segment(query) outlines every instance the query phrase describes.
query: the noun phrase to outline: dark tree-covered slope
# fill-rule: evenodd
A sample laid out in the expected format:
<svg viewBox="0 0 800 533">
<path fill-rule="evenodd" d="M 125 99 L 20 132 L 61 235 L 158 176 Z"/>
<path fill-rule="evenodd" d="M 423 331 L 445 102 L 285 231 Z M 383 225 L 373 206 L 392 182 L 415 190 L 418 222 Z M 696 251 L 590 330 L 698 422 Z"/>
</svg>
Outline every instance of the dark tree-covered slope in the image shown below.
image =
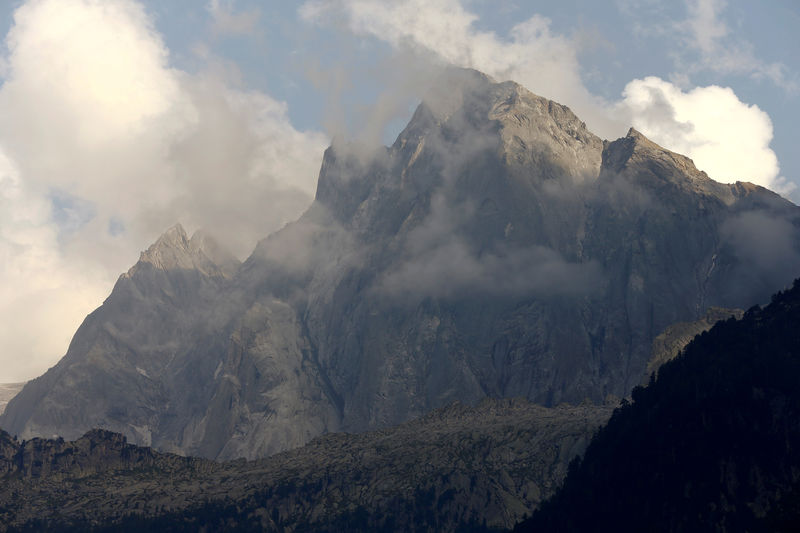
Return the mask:
<svg viewBox="0 0 800 533">
<path fill-rule="evenodd" d="M 752 307 L 741 320 L 729 319 L 694 339 L 679 357 L 665 364 L 647 387 L 634 389 L 631 402 L 617 409 L 606 427 L 595 437 L 581 462 L 572 464 L 563 488 L 528 521 L 518 526 L 517 531 L 797 531 L 800 524 L 800 279 L 789 290 L 776 294 L 766 308 Z"/>
</svg>

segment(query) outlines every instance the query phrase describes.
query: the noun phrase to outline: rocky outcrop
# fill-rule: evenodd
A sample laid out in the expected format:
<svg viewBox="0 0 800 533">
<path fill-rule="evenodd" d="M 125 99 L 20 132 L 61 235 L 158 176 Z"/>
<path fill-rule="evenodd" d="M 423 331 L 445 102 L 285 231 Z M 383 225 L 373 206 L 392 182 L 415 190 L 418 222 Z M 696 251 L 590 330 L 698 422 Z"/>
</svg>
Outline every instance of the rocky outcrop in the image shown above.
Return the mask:
<svg viewBox="0 0 800 533">
<path fill-rule="evenodd" d="M 36 438 L 26 441 L 19 441 L 3 431 L 0 435 L 0 462 L 4 465 L 1 469 L 4 475 L 11 479 L 21 479 L 28 483 L 35 483 L 40 481 L 61 480 L 67 478 L 80 479 L 97 475 L 105 475 L 111 472 L 158 468 L 163 470 L 198 469 L 212 469 L 212 463 L 206 460 L 156 453 L 152 449 L 128 444 L 124 435 L 103 430 L 96 429 L 90 431 L 75 441 L 66 441 L 62 439 L 46 439 Z"/>
<path fill-rule="evenodd" d="M 610 416 L 611 406 L 564 406 L 548 409 L 520 400 L 487 400 L 475 408 L 456 404 L 395 428 L 357 435 L 333 434 L 318 438 L 301 448 L 261 461 L 220 463 L 155 453 L 150 449 L 127 445 L 122 435 L 96 430 L 73 442 L 37 439 L 19 443 L 0 431 L 0 529 L 25 526 L 53 531 L 86 528 L 164 530 L 170 527 L 225 531 L 247 526 L 263 531 L 348 530 L 454 531 L 468 527 L 508 528 L 533 510 L 561 484 L 570 461 L 584 450 L 594 432 Z"/>
<path fill-rule="evenodd" d="M 108 300 L 83 323 L 61 363 L 23 389 L 0 420 L 0 425 L 23 438 L 61 434 L 70 439 L 95 426 L 125 433 L 133 442 L 212 458 L 259 457 L 302 444 L 327 431 L 365 431 L 397 424 L 456 401 L 473 404 L 487 397 L 523 397 L 546 406 L 627 396 L 647 372 L 653 339 L 671 324 L 699 320 L 709 307 L 748 308 L 791 280 L 800 261 L 800 209 L 774 193 L 750 184 L 722 184 L 712 181 L 687 158 L 656 145 L 634 130 L 612 143 L 598 138 L 566 107 L 532 94 L 514 82 L 497 83 L 476 71 L 453 70 L 431 90 L 393 146 L 374 148 L 337 142 L 325 152 L 315 202 L 301 218 L 263 240 L 239 268 L 205 241 L 171 229 L 118 283 Z"/>
</svg>

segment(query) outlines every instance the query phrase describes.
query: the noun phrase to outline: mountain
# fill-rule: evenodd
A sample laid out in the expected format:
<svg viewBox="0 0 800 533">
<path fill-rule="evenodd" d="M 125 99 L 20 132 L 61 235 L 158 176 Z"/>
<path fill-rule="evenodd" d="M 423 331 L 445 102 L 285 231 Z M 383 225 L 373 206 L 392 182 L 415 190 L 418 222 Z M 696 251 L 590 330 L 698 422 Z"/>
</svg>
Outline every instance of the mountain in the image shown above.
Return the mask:
<svg viewBox="0 0 800 533">
<path fill-rule="evenodd" d="M 689 344 L 681 355 L 663 365 L 649 386 L 633 390 L 633 401 L 616 410 L 608 424 L 595 436 L 582 461 L 572 464 L 563 488 L 517 531 L 555 532 L 560 531 L 796 531 L 800 516 L 800 361 L 800 279 L 791 289 L 775 295 L 768 306 L 750 308 L 739 321 L 733 318 L 719 323 Z"/>
<path fill-rule="evenodd" d="M 247 307 L 232 280 L 240 264 L 209 237 L 199 232 L 189 238 L 178 224 L 141 255 L 139 262 L 118 280 L 108 300 L 84 321 L 72 341 L 66 356 L 53 368 L 22 391 L 1 424 L 24 439 L 34 436 L 77 438 L 85 431 L 98 426 L 127 434 L 133 442 L 161 449 L 210 457 L 230 457 L 263 455 L 302 444 L 329 428 L 313 426 L 314 417 L 299 409 L 305 401 L 311 411 L 317 390 L 309 385 L 303 362 L 301 328 L 289 304 L 265 297 Z M 261 409 L 250 427 L 251 410 Z M 268 404 L 276 405 L 272 411 L 263 411 Z M 249 448 L 241 450 L 241 441 L 246 441 Z M 323 414 L 324 406 L 315 415 Z"/>
<path fill-rule="evenodd" d="M 455 405 L 432 412 L 420 419 L 390 429 L 356 435 L 332 434 L 321 437 L 301 448 L 253 462 L 238 461 L 221 463 L 160 453 L 128 444 L 122 435 L 96 429 L 73 442 L 38 439 L 20 442 L 0 431 L 0 530 L 99 531 L 244 531 L 376 531 L 383 530 L 428 531 L 488 530 L 511 527 L 557 489 L 571 459 L 583 452 L 595 430 L 607 420 L 612 407 L 585 406 L 545 408 L 520 400 L 486 400 L 476 407 Z"/>
<path fill-rule="evenodd" d="M 63 360 L 10 401 L 0 426 L 22 438 L 61 435 L 72 440 L 95 426 L 123 433 L 133 441 L 163 450 L 212 458 L 261 457 L 302 444 L 325 432 L 355 432 L 394 425 L 457 401 L 473 406 L 484 398 L 523 397 L 546 406 L 625 396 L 644 378 L 655 336 L 673 323 L 699 320 L 709 307 L 747 308 L 790 282 L 800 261 L 800 208 L 764 188 L 745 183 L 723 184 L 713 181 L 687 158 L 663 149 L 633 129 L 613 143 L 599 139 L 566 107 L 535 95 L 513 82 L 498 83 L 475 71 L 453 69 L 435 83 L 393 145 L 378 148 L 336 141 L 324 154 L 315 201 L 301 218 L 262 240 L 240 266 L 208 238 L 188 238 L 179 227 L 169 231 L 118 282 L 108 300 L 82 323 Z"/>
</svg>

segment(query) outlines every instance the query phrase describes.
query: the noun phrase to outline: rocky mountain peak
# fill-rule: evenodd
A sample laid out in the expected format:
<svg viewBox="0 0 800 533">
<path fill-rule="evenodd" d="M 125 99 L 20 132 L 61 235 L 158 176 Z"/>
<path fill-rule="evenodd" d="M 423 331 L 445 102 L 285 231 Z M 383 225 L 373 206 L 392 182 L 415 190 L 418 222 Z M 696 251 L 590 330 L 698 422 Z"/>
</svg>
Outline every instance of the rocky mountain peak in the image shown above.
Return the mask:
<svg viewBox="0 0 800 533">
<path fill-rule="evenodd" d="M 766 188 L 747 182 L 737 182 L 733 184 L 720 183 L 709 177 L 707 173 L 697 168 L 692 159 L 664 148 L 651 140 L 634 128 L 630 128 L 626 136 L 611 142 L 605 142 L 601 175 L 608 179 L 616 179 L 621 177 L 625 180 L 631 180 L 643 186 L 663 191 L 665 187 L 689 193 L 713 198 L 729 206 L 736 204 L 745 207 L 777 208 L 782 209 L 795 207 L 791 203 Z"/>
<path fill-rule="evenodd" d="M 218 275 L 229 276 L 237 269 L 240 262 L 205 231 L 197 230 L 190 238 L 180 223 L 177 223 L 162 234 L 148 249 L 141 253 L 139 261 L 127 274 L 131 275 L 140 265 L 147 264 L 161 270 L 191 270 L 196 269 L 210 275 Z"/>
<path fill-rule="evenodd" d="M 609 170 L 621 172 L 630 167 L 635 167 L 637 171 L 642 164 L 648 165 L 655 171 L 654 163 L 663 170 L 670 168 L 675 170 L 677 174 L 701 181 L 711 181 L 706 173 L 697 169 L 693 161 L 687 157 L 664 148 L 649 139 L 639 131 L 631 127 L 626 136 L 608 144 L 604 154 L 604 167 Z"/>
<path fill-rule="evenodd" d="M 400 225 L 409 229 L 420 221 L 429 208 L 429 199 L 437 194 L 448 201 L 466 204 L 453 209 L 467 209 L 483 205 L 485 209 L 526 210 L 519 197 L 547 183 L 561 183 L 564 187 L 596 180 L 601 168 L 603 144 L 568 107 L 534 94 L 513 81 L 497 82 L 488 76 L 470 69 L 449 69 L 434 81 L 408 124 L 391 147 L 378 149 L 337 142 L 326 151 L 320 173 L 316 199 L 330 211 L 334 218 L 346 226 L 360 228 L 365 232 L 394 235 Z M 510 220 L 504 220 L 500 232 L 509 224 L 521 227 Z"/>
<path fill-rule="evenodd" d="M 141 253 L 139 261 L 143 263 L 149 263 L 158 268 L 166 270 L 173 268 L 182 266 L 183 259 L 191 255 L 188 236 L 181 224 L 177 223 L 162 234 L 148 249 Z"/>
<path fill-rule="evenodd" d="M 566 106 L 534 94 L 521 85 L 513 81 L 498 82 L 489 76 L 471 69 L 453 68 L 446 71 L 436 79 L 423 97 L 421 103 L 404 132 L 398 137 L 398 142 L 403 143 L 432 129 L 437 130 L 449 127 L 475 129 L 492 124 L 494 131 L 508 127 L 526 126 L 531 130 L 540 130 L 544 133 L 560 137 L 565 133 L 570 137 L 580 137 L 585 141 L 596 137 L 588 131 L 585 124 Z"/>
<path fill-rule="evenodd" d="M 637 142 L 648 143 L 654 147 L 661 148 L 657 144 L 651 141 L 642 133 L 637 130 L 633 127 L 630 127 L 626 135 L 626 138 L 630 138 L 636 140 Z"/>
<path fill-rule="evenodd" d="M 732 186 L 715 181 L 704 172 L 696 167 L 692 159 L 664 148 L 651 140 L 634 128 L 630 128 L 626 136 L 611 142 L 606 142 L 602 157 L 601 180 L 610 183 L 621 179 L 637 186 L 664 194 L 678 193 L 696 195 L 713 198 L 729 206 L 736 204 L 736 197 L 732 190 Z"/>
</svg>

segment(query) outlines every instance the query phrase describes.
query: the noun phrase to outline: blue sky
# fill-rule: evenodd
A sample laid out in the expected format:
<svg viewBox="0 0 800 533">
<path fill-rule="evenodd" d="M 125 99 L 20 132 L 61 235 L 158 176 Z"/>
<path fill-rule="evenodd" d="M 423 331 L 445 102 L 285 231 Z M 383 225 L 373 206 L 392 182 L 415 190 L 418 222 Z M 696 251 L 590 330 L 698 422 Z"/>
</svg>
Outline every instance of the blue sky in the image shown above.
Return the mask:
<svg viewBox="0 0 800 533">
<path fill-rule="evenodd" d="M 203 226 L 228 244 L 244 258 L 257 240 L 299 215 L 313 198 L 322 152 L 335 134 L 389 144 L 409 117 L 432 74 L 448 64 L 477 68 L 499 79 L 514 79 L 535 92 L 570 106 L 599 136 L 611 139 L 624 135 L 631 124 L 663 146 L 693 157 L 697 166 L 719 181 L 751 180 L 800 201 L 800 156 L 794 147 L 800 110 L 800 6 L 790 1 L 690 0 L 665 3 L 652 0 L 530 2 L 474 0 L 309 0 L 298 2 L 235 0 L 19 0 L 0 4 L 0 24 L 5 39 L 0 64 L 0 306 L 0 382 L 29 379 L 59 360 L 80 321 L 107 296 L 115 280 L 162 231 L 180 220 L 189 231 Z"/>
</svg>

